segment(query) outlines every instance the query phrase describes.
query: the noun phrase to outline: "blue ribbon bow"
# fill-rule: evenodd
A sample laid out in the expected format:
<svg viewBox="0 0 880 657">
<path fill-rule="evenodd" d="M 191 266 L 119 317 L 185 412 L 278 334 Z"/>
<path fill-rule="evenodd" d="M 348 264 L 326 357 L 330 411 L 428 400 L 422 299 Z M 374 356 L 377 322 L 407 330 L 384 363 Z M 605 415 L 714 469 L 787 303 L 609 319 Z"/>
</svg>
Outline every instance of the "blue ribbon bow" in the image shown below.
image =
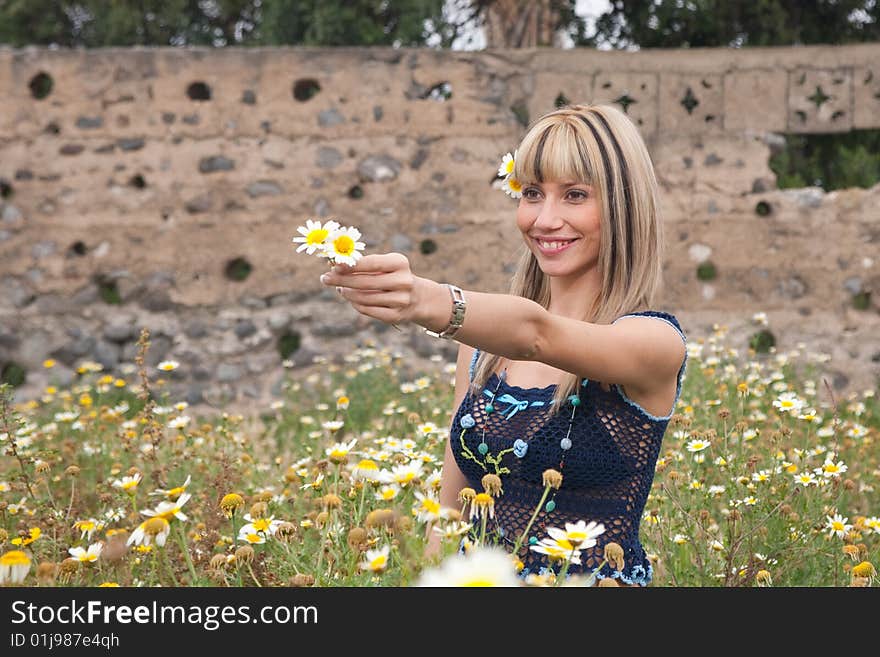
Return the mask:
<svg viewBox="0 0 880 657">
<path fill-rule="evenodd" d="M 540 401 L 518 400 L 507 392 L 497 398 L 497 402 L 508 404 L 502 413 L 508 413 L 505 419 L 509 419 L 515 415 L 518 411 L 524 410 L 531 406 L 536 407 L 545 405 L 545 401 Z M 484 394 L 495 401 L 495 394 L 488 389 L 484 389 Z"/>
</svg>

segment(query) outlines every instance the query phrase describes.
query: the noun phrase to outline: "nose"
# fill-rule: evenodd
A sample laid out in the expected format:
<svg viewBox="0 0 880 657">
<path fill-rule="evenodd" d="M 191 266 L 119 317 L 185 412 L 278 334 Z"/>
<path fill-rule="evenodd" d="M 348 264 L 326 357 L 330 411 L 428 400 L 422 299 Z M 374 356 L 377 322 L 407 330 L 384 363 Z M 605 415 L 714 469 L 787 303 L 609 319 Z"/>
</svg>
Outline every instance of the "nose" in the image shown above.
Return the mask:
<svg viewBox="0 0 880 657">
<path fill-rule="evenodd" d="M 557 203 L 553 198 L 547 197 L 543 203 L 534 223 L 535 227 L 545 230 L 550 233 L 557 229 L 561 228 L 564 222 Z"/>
</svg>

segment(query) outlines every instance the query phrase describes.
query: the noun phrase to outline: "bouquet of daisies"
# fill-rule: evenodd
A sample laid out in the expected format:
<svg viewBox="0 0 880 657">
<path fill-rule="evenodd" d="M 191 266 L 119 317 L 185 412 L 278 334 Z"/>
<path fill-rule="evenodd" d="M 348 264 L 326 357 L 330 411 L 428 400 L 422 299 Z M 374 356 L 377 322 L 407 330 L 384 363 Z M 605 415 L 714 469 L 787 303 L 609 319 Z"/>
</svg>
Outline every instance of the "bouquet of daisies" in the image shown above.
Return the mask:
<svg viewBox="0 0 880 657">
<path fill-rule="evenodd" d="M 293 238 L 292 242 L 301 244 L 296 250 L 297 253 L 304 251 L 309 255 L 327 258 L 332 266 L 338 263 L 344 263 L 353 267 L 362 256 L 366 243 L 359 241 L 361 234 L 356 227 L 343 227 L 337 221 L 329 220 L 324 223 L 318 220 L 308 219 L 305 226 L 300 226 L 296 231 L 301 234 Z"/>
</svg>

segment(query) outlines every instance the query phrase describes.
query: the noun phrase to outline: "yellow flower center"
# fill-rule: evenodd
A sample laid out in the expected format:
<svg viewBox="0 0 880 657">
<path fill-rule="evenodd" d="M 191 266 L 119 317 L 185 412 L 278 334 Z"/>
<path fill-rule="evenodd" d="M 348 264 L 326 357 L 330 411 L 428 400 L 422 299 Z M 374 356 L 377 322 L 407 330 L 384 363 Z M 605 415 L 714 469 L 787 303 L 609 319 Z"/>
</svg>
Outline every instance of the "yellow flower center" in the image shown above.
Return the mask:
<svg viewBox="0 0 880 657">
<path fill-rule="evenodd" d="M 385 568 L 387 564 L 387 555 L 381 554 L 370 560 L 369 565 L 371 570 L 376 571 L 381 570 Z"/>
<path fill-rule="evenodd" d="M 309 232 L 306 238 L 306 243 L 309 245 L 319 245 L 323 243 L 326 239 L 328 235 L 329 231 L 323 228 L 319 228 Z"/>
<path fill-rule="evenodd" d="M 143 529 L 145 534 L 155 536 L 165 531 L 169 526 L 168 522 L 164 517 L 156 516 L 151 518 L 143 523 Z"/>
<path fill-rule="evenodd" d="M 269 530 L 270 524 L 269 519 L 261 518 L 253 522 L 254 529 L 259 532 L 264 532 Z"/>
<path fill-rule="evenodd" d="M 176 487 L 168 490 L 166 494 L 168 498 L 177 497 L 185 491 L 185 487 L 179 486 L 181 487 Z"/>
<path fill-rule="evenodd" d="M 523 188 L 522 184 L 516 179 L 511 176 L 508 179 L 508 185 L 511 190 L 515 192 L 521 192 Z"/>
<path fill-rule="evenodd" d="M 430 498 L 424 498 L 421 505 L 422 510 L 426 511 L 432 514 L 438 514 L 441 508 L 439 502 L 434 500 Z"/>
<path fill-rule="evenodd" d="M 486 579 L 481 579 L 477 578 L 472 580 L 461 582 L 460 586 L 465 587 L 496 587 L 496 582 Z"/>
<path fill-rule="evenodd" d="M 844 531 L 845 527 L 843 523 L 839 521 L 833 521 L 831 525 L 833 530 L 836 531 Z"/>
<path fill-rule="evenodd" d="M 357 468 L 360 470 L 378 470 L 377 464 L 373 461 L 369 459 L 363 459 L 358 463 Z"/>
<path fill-rule="evenodd" d="M 354 251 L 355 243 L 348 235 L 343 234 L 339 236 L 334 240 L 333 245 L 335 252 L 339 254 L 348 256 Z"/>
<path fill-rule="evenodd" d="M 262 541 L 262 537 L 256 533 L 248 533 L 245 538 L 250 543 L 259 543 Z"/>
<path fill-rule="evenodd" d="M 14 550 L 4 553 L 0 558 L 0 566 L 5 566 L 9 567 L 14 566 L 26 566 L 30 565 L 31 561 L 27 554 L 24 551 Z"/>
</svg>

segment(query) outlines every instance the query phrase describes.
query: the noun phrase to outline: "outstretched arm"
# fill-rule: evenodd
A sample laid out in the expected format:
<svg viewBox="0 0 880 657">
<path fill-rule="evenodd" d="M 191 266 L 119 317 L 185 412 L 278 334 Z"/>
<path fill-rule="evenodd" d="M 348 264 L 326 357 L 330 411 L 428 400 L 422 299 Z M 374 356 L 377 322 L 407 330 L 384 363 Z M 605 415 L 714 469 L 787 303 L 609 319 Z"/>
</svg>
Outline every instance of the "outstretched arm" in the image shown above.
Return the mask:
<svg viewBox="0 0 880 657">
<path fill-rule="evenodd" d="M 462 325 L 453 338 L 457 341 L 514 360 L 538 361 L 585 378 L 624 385 L 646 390 L 676 374 L 683 361 L 685 348 L 679 333 L 669 324 L 643 317 L 629 317 L 608 325 L 586 322 L 550 313 L 538 303 L 515 295 L 487 293 L 463 290 L 468 307 Z M 336 268 L 322 277 L 323 284 L 343 287 L 341 293 L 358 312 L 385 322 L 411 322 L 434 331 L 445 329 L 451 315 L 452 301 L 446 285 L 412 274 L 406 255 L 396 253 L 366 255 L 352 268 Z"/>
</svg>

